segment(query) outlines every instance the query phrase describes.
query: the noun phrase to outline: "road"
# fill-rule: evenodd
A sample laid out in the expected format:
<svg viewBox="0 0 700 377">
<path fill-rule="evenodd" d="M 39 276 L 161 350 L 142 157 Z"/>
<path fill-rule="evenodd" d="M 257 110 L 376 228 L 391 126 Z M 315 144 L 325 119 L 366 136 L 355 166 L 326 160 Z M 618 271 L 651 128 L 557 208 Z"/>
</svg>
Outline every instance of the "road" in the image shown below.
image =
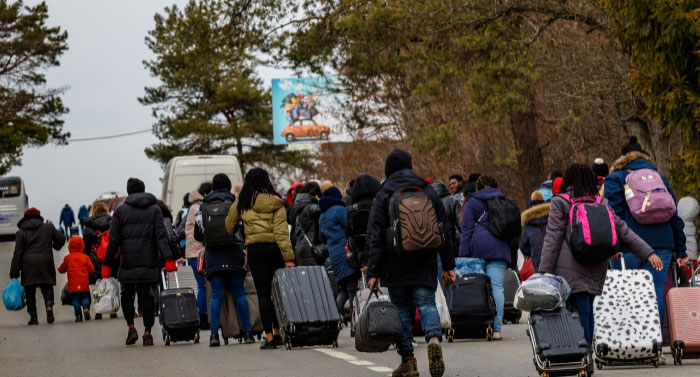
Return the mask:
<svg viewBox="0 0 700 377">
<path fill-rule="evenodd" d="M 346 328 L 341 334 L 338 348 L 323 347 L 288 350 L 283 349 L 264 351 L 259 350 L 257 345 L 244 345 L 236 343 L 212 349 L 208 347 L 209 332 L 202 332 L 203 344 L 177 343 L 170 347 L 164 347 L 159 330 L 154 328 L 156 343 L 155 347 L 125 346 L 126 328 L 123 318 L 74 323 L 72 307 L 56 307 L 56 322 L 50 326 L 46 323 L 43 305 L 39 304 L 39 326 L 27 327 L 27 312 L 10 312 L 0 308 L 0 376 L 201 376 L 331 376 L 337 377 L 348 376 L 367 377 L 388 376 L 399 361 L 398 356 L 392 351 L 380 354 L 366 354 L 355 351 L 353 341 Z M 450 344 L 444 343 L 444 353 L 447 369 L 445 376 L 474 376 L 487 377 L 510 376 L 537 376 L 532 360 L 531 346 L 525 332 L 525 326 L 508 324 L 503 329 L 504 340 L 499 342 L 473 341 L 460 341 Z M 700 361 L 688 360 L 681 366 L 663 366 L 658 369 L 652 368 L 607 369 L 596 371 L 596 376 L 626 377 L 630 376 L 697 376 L 700 372 Z M 11 258 L 14 246 L 13 242 L 1 242 L 0 247 L 0 265 L 6 269 L 0 274 L 0 286 L 7 286 Z M 417 339 L 419 343 L 416 354 L 421 376 L 428 376 L 425 341 Z M 58 274 L 57 299 L 65 280 L 65 275 Z M 57 266 L 66 253 L 65 249 L 54 254 Z M 142 331 L 141 321 L 137 318 L 137 328 Z"/>
</svg>

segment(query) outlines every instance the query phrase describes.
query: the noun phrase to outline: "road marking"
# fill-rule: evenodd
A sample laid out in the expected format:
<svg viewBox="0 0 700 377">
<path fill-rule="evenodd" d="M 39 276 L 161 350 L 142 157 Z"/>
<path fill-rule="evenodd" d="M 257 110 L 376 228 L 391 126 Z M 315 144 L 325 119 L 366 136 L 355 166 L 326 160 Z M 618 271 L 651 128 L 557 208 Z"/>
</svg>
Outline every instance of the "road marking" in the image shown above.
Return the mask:
<svg viewBox="0 0 700 377">
<path fill-rule="evenodd" d="M 372 362 L 364 360 L 359 359 L 352 355 L 342 352 L 331 349 L 325 348 L 314 348 L 315 351 L 319 352 L 324 354 L 347 362 L 354 365 L 361 366 L 366 366 L 370 370 L 375 372 L 382 373 L 392 372 L 393 370 L 389 368 L 381 366 L 377 366 Z"/>
</svg>

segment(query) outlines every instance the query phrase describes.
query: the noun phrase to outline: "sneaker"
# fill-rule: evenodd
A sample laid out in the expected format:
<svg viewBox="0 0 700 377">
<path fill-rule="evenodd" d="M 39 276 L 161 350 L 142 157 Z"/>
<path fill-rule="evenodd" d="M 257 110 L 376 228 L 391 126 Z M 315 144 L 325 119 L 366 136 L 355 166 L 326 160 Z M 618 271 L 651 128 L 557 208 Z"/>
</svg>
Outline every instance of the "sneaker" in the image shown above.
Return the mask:
<svg viewBox="0 0 700 377">
<path fill-rule="evenodd" d="M 148 333 L 143 335 L 143 346 L 153 346 L 154 344 L 153 338 L 152 334 Z"/>
<path fill-rule="evenodd" d="M 83 315 L 85 320 L 87 321 L 91 319 L 91 317 L 90 313 L 89 308 L 85 308 L 84 310 L 83 308 Z"/>
<path fill-rule="evenodd" d="M 265 339 L 261 344 L 260 349 L 262 350 L 273 349 L 277 349 L 277 345 L 275 344 L 274 340 L 271 342 L 267 341 L 267 339 Z"/>
<path fill-rule="evenodd" d="M 255 343 L 255 341 L 251 333 L 249 332 L 245 332 L 243 338 L 243 343 L 246 344 L 251 344 Z"/>
<path fill-rule="evenodd" d="M 136 343 L 139 337 L 136 329 L 131 329 L 128 331 L 128 335 L 126 341 L 126 345 L 132 345 Z"/>
<path fill-rule="evenodd" d="M 408 357 L 410 358 L 403 359 L 401 363 L 392 373 L 391 377 L 419 377 L 419 373 L 417 370 L 417 363 L 415 357 Z"/>
<path fill-rule="evenodd" d="M 277 334 L 273 336 L 273 342 L 276 346 L 280 346 L 278 347 L 284 346 L 284 342 L 280 334 Z"/>
<path fill-rule="evenodd" d="M 55 319 L 53 309 L 53 307 L 48 307 L 46 308 L 47 318 L 47 322 L 50 324 L 54 323 Z"/>
<path fill-rule="evenodd" d="M 492 340 L 497 341 L 499 341 L 503 339 L 500 331 L 494 331 L 494 332 L 492 336 Z"/>
<path fill-rule="evenodd" d="M 444 373 L 445 369 L 440 342 L 437 338 L 432 338 L 428 345 L 428 352 L 429 370 L 432 377 L 442 377 Z"/>
<path fill-rule="evenodd" d="M 212 333 L 210 337 L 210 341 L 209 346 L 212 347 L 218 347 L 220 346 L 220 342 L 218 333 Z"/>
</svg>

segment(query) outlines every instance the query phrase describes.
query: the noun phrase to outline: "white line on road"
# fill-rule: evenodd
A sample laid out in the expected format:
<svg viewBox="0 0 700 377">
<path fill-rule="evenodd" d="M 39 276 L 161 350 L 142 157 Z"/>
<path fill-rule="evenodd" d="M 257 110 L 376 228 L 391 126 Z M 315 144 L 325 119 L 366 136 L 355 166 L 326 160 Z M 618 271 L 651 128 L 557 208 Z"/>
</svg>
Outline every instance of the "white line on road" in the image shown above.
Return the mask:
<svg viewBox="0 0 700 377">
<path fill-rule="evenodd" d="M 338 351 L 326 348 L 314 348 L 314 350 L 327 355 L 338 359 L 343 360 L 351 364 L 361 366 L 367 366 L 368 369 L 375 372 L 382 373 L 392 372 L 391 368 L 380 366 L 374 366 L 374 363 L 364 360 L 358 359 L 357 357 Z"/>
</svg>

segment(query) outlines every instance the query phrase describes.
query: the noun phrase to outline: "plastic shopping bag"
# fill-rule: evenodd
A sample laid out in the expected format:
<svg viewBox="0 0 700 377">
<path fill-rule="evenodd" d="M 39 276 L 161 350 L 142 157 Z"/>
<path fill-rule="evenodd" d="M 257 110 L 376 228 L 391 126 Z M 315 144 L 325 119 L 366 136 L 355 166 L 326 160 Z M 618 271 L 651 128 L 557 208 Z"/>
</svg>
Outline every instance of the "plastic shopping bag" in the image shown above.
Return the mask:
<svg viewBox="0 0 700 377">
<path fill-rule="evenodd" d="M 120 308 L 120 286 L 118 281 L 114 278 L 108 278 L 106 279 L 101 279 L 96 282 L 95 289 L 93 295 L 95 299 L 94 309 L 96 313 L 103 314 L 114 314 L 118 312 Z"/>
<path fill-rule="evenodd" d="M 449 313 L 449 309 L 447 305 L 446 298 L 444 294 L 442 286 L 438 284 L 435 296 L 435 300 L 439 315 L 442 329 L 451 329 L 451 318 Z"/>
<path fill-rule="evenodd" d="M 22 309 L 26 306 L 26 300 L 24 287 L 23 287 L 18 279 L 11 279 L 11 280 L 7 287 L 3 289 L 3 301 L 5 306 L 7 310 L 12 311 L 18 311 Z"/>
<path fill-rule="evenodd" d="M 456 276 L 462 276 L 470 274 L 485 274 L 485 260 L 478 258 L 474 258 L 460 257 L 455 259 L 455 265 L 456 263 L 455 272 Z"/>
<path fill-rule="evenodd" d="M 530 312 L 535 311 L 550 311 L 564 305 L 571 292 L 570 287 L 564 278 L 554 275 L 536 273 L 523 283 L 517 291 L 515 296 L 514 305 L 517 309 Z"/>
</svg>

